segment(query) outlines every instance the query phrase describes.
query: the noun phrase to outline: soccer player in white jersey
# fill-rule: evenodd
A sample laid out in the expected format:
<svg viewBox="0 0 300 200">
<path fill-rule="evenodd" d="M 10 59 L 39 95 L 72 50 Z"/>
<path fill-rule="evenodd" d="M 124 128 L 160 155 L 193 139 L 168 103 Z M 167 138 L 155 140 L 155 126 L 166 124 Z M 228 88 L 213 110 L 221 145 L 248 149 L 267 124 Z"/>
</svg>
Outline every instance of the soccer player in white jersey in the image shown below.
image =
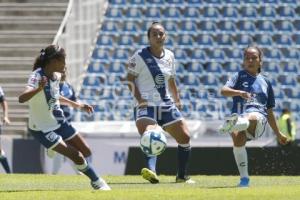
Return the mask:
<svg viewBox="0 0 300 200">
<path fill-rule="evenodd" d="M 244 69 L 232 76 L 221 90 L 222 95 L 233 98 L 232 116 L 228 118 L 220 129 L 220 132 L 225 133 L 230 133 L 233 140 L 233 152 L 240 175 L 240 180 L 239 187 L 249 187 L 248 160 L 245 145 L 248 140 L 253 140 L 259 138 L 264 132 L 267 121 L 268 122 L 281 144 L 285 144 L 287 141 L 286 137 L 279 131 L 274 114 L 272 109 L 275 105 L 275 101 L 272 86 L 269 80 L 264 76 L 260 74 L 262 65 L 262 58 L 263 54 L 260 48 L 256 46 L 250 46 L 244 50 Z"/>
<path fill-rule="evenodd" d="M 2 89 L 2 87 L 0 87 L 0 102 L 3 112 L 3 116 L 2 123 L 0 122 L 0 137 L 2 133 L 2 124 L 3 122 L 3 125 L 9 125 L 10 123 L 10 121 L 8 115 L 8 105 L 6 100 L 5 99 L 5 95 Z M 0 140 L 0 162 L 2 165 L 6 173 L 11 173 L 11 170 L 8 163 L 7 158 L 4 151 L 1 147 L 1 137 Z"/>
<path fill-rule="evenodd" d="M 165 29 L 160 23 L 154 22 L 148 30 L 148 38 L 150 46 L 139 50 L 129 59 L 127 80 L 128 79 L 129 88 L 135 97 L 137 105 L 136 105 L 134 113 L 137 127 L 139 134 L 141 135 L 147 130 L 157 128 L 157 124 L 160 126 L 173 137 L 174 137 L 178 144 L 178 169 L 176 178 L 176 182 L 195 183 L 187 176 L 187 167 L 190 155 L 190 138 L 188 129 L 185 121 L 180 113 L 181 105 L 180 99 L 175 80 L 175 63 L 174 54 L 169 50 L 164 48 L 164 44 L 166 37 Z M 158 183 L 159 181 L 158 177 L 156 174 L 156 164 L 157 156 L 152 157 L 146 156 L 147 168 L 143 168 L 141 172 L 143 178 L 152 183 Z"/>
<path fill-rule="evenodd" d="M 33 71 L 29 78 L 27 86 L 25 90 L 19 97 L 19 103 L 29 102 L 29 131 L 33 137 L 37 140 L 46 148 L 57 152 L 71 159 L 75 164 L 78 170 L 90 178 L 91 182 L 91 186 L 95 189 L 106 190 L 110 190 L 110 188 L 103 179 L 99 177 L 84 156 L 84 152 L 88 152 L 88 147 L 86 143 L 83 139 L 66 119 L 60 106 L 61 104 L 70 106 L 92 114 L 94 108 L 89 105 L 78 103 L 70 100 L 60 95 L 59 86 L 61 75 L 65 70 L 65 52 L 63 48 L 55 45 L 50 45 L 46 48 L 42 49 L 34 64 Z"/>
</svg>

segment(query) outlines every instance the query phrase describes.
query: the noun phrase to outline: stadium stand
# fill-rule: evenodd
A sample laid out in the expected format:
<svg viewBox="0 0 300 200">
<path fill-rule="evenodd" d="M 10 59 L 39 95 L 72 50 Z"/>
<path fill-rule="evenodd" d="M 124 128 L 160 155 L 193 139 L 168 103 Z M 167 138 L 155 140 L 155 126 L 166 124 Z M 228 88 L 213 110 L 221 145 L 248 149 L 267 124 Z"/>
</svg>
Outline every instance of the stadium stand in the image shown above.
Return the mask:
<svg viewBox="0 0 300 200">
<path fill-rule="evenodd" d="M 300 40 L 300 1 L 284 0 L 266 0 L 262 1 L 254 0 L 171 0 L 164 1 L 160 0 L 133 0 L 129 1 L 117 0 L 110 0 L 103 24 L 99 32 L 97 42 L 87 70 L 88 74 L 84 80 L 80 94 L 80 98 L 84 101 L 90 100 L 90 95 L 100 88 L 91 88 L 87 79 L 95 79 L 99 78 L 98 74 L 103 74 L 107 79 L 115 76 L 112 82 L 106 80 L 100 86 L 105 90 L 112 91 L 114 87 L 124 81 L 125 66 L 128 58 L 136 49 L 147 45 L 146 31 L 150 24 L 155 20 L 161 21 L 166 28 L 168 36 L 166 46 L 174 52 L 177 60 L 177 80 L 181 91 L 181 97 L 185 103 L 182 113 L 189 119 L 219 119 L 229 112 L 230 102 L 223 98 L 218 93 L 219 87 L 223 85 L 229 76 L 240 69 L 243 56 L 243 49 L 251 44 L 257 44 L 264 49 L 264 63 L 262 71 L 269 77 L 274 86 L 275 94 L 278 100 L 278 105 L 275 109 L 278 115 L 283 106 L 291 107 L 293 111 L 299 110 L 299 92 Z M 111 110 L 103 109 L 96 110 L 103 120 L 131 120 L 129 115 L 125 115 L 126 112 L 133 112 L 127 107 L 118 108 L 114 107 L 114 111 L 120 109 L 118 114 L 111 116 Z M 131 94 L 125 89 L 122 93 L 100 96 L 104 103 L 109 102 L 113 104 L 124 96 L 125 105 L 132 105 Z M 213 96 L 219 101 L 224 103 L 220 105 L 209 103 L 209 98 Z M 81 120 L 90 121 L 89 117 L 81 116 Z M 201 113 L 209 111 L 210 115 Z M 198 91 L 201 85 L 202 91 Z"/>
</svg>

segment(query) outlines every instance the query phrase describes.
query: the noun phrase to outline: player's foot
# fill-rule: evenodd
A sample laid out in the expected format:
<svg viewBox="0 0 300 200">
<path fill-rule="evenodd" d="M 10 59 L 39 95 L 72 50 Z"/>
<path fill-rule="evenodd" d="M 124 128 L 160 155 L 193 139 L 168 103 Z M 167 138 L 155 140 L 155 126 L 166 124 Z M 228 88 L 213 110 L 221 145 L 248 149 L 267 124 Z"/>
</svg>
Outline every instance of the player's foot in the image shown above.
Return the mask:
<svg viewBox="0 0 300 200">
<path fill-rule="evenodd" d="M 155 172 L 154 172 L 147 168 L 143 168 L 141 171 L 141 174 L 144 179 L 149 181 L 150 183 L 155 184 L 159 183 L 159 181 L 158 177 Z"/>
<path fill-rule="evenodd" d="M 111 190 L 110 186 L 106 183 L 104 179 L 100 178 L 96 181 L 92 181 L 91 183 L 91 187 L 92 185 L 93 189 L 98 190 L 107 190 L 105 191 Z"/>
<path fill-rule="evenodd" d="M 233 127 L 236 123 L 238 119 L 238 115 L 237 113 L 233 113 L 229 118 L 227 118 L 223 125 L 219 128 L 219 132 L 223 134 L 232 132 L 232 129 Z"/>
<path fill-rule="evenodd" d="M 248 177 L 244 177 L 240 179 L 240 183 L 236 186 L 241 187 L 249 187 L 249 183 L 250 179 Z"/>
<path fill-rule="evenodd" d="M 176 183 L 185 183 L 190 184 L 194 184 L 197 183 L 188 176 L 184 176 L 183 178 L 176 177 Z"/>
</svg>

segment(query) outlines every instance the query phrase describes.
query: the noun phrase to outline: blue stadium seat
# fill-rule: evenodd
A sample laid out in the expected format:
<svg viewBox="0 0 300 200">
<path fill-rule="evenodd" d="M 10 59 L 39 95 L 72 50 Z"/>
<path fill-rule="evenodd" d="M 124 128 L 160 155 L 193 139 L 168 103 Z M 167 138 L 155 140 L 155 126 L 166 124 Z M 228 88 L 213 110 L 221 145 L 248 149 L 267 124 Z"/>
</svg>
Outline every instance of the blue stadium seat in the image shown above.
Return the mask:
<svg viewBox="0 0 300 200">
<path fill-rule="evenodd" d="M 101 62 L 105 62 L 109 63 L 110 62 L 109 59 L 110 55 L 109 57 L 109 51 L 106 49 L 101 48 L 99 49 L 94 49 L 93 55 L 92 55 L 94 59 L 100 60 Z"/>
<path fill-rule="evenodd" d="M 206 54 L 205 51 L 204 51 L 201 49 L 194 49 L 196 50 L 192 51 L 191 59 L 194 61 L 197 61 L 203 63 L 207 61 L 207 59 L 208 59 Z"/>
<path fill-rule="evenodd" d="M 241 33 L 245 33 L 247 34 L 256 32 L 256 27 L 254 23 L 255 22 L 249 21 L 239 21 L 238 23 L 238 27 Z"/>
<path fill-rule="evenodd" d="M 260 17 L 265 20 L 266 19 L 271 19 L 271 20 L 276 18 L 276 10 L 274 6 L 262 6 L 260 9 Z"/>
<path fill-rule="evenodd" d="M 221 34 L 223 35 L 217 35 L 215 41 L 217 42 L 218 46 L 218 47 L 222 48 L 227 47 L 231 47 L 233 45 L 233 41 L 232 40 L 231 35 L 225 34 Z"/>
<path fill-rule="evenodd" d="M 119 87 L 117 86 L 121 83 L 121 79 L 122 75 L 125 75 L 125 72 L 124 74 L 116 73 L 112 73 L 110 74 L 108 75 L 110 76 L 106 76 L 106 86 L 107 84 L 110 88 L 110 86 Z"/>
<path fill-rule="evenodd" d="M 207 54 L 209 58 L 213 61 L 221 62 L 225 62 L 224 61 L 226 57 L 226 56 L 223 50 L 221 49 L 214 49 L 208 52 L 210 53 Z"/>
<path fill-rule="evenodd" d="M 263 4 L 272 5 L 276 6 L 277 5 L 280 3 L 277 1 L 281 1 L 279 0 L 263 0 Z"/>
<path fill-rule="evenodd" d="M 255 41 L 258 45 L 259 46 L 263 48 L 265 47 L 267 48 L 272 46 L 273 42 L 272 37 L 270 35 L 266 34 L 258 34 L 260 35 L 256 35 L 254 38 Z"/>
<path fill-rule="evenodd" d="M 282 6 L 278 8 L 277 12 L 281 18 L 285 18 L 289 19 L 295 17 L 296 13 L 295 15 L 295 11 L 293 7 L 289 6 Z"/>
<path fill-rule="evenodd" d="M 236 27 L 235 23 L 232 21 L 221 21 L 218 25 L 218 29 L 224 33 L 230 33 L 235 32 L 237 28 Z"/>
<path fill-rule="evenodd" d="M 179 62 L 178 62 L 175 64 L 176 68 L 176 74 L 184 74 L 186 72 L 185 68 L 183 64 Z"/>
<path fill-rule="evenodd" d="M 199 74 L 203 72 L 204 71 L 203 68 L 202 64 L 201 64 L 198 62 L 192 62 L 188 64 L 187 68 L 187 72 L 192 73 L 197 73 Z"/>
<path fill-rule="evenodd" d="M 281 68 L 279 63 L 277 62 L 264 62 L 262 69 L 263 72 L 270 73 L 279 74 L 281 72 Z"/>
<path fill-rule="evenodd" d="M 113 21 L 108 21 L 104 22 L 101 28 L 101 31 L 112 33 L 110 32 L 116 32 L 118 30 L 117 25 L 117 23 Z"/>
<path fill-rule="evenodd" d="M 215 5 L 219 6 L 222 2 L 221 0 L 205 0 L 205 3 L 209 5 L 211 4 L 211 6 L 215 6 Z"/>
<path fill-rule="evenodd" d="M 171 33 L 172 32 L 177 33 L 179 31 L 178 24 L 177 25 L 176 21 L 170 20 L 164 20 L 163 24 L 165 29 L 167 32 L 167 33 Z"/>
<path fill-rule="evenodd" d="M 182 62 L 186 62 L 188 58 L 187 54 L 185 50 L 180 48 L 177 48 L 174 52 L 175 58 L 177 61 Z"/>
<path fill-rule="evenodd" d="M 147 18 L 150 18 L 157 19 L 161 18 L 161 11 L 159 7 L 151 7 L 146 9 L 146 14 L 145 14 Z"/>
<path fill-rule="evenodd" d="M 237 6 L 241 5 L 241 1 L 239 0 L 224 0 L 223 4 L 224 2 L 224 5 L 230 5 Z"/>
<path fill-rule="evenodd" d="M 298 74 L 300 70 L 298 70 L 299 66 L 299 62 L 286 62 L 283 67 L 283 72 L 286 72 L 294 74 Z"/>
<path fill-rule="evenodd" d="M 226 49 L 224 50 L 226 53 L 226 55 L 229 60 L 229 61 L 233 62 L 234 61 L 241 61 L 243 58 L 243 53 L 241 49 Z"/>
<path fill-rule="evenodd" d="M 98 73 L 102 74 L 102 73 L 104 74 L 105 73 L 105 69 L 102 63 L 101 62 L 97 62 L 93 60 L 92 60 L 89 65 L 87 71 L 89 73 Z"/>
<path fill-rule="evenodd" d="M 299 52 L 298 49 L 294 48 L 283 48 L 282 50 L 281 48 L 282 55 L 283 53 L 284 60 L 293 61 L 298 61 L 300 58 Z"/>
<path fill-rule="evenodd" d="M 189 4 L 193 4 L 200 5 L 203 3 L 203 0 L 187 0 L 188 5 Z"/>
<path fill-rule="evenodd" d="M 95 114 L 91 114 L 85 112 L 81 113 L 81 115 L 80 120 L 85 122 L 86 121 L 94 121 L 95 120 L 94 115 Z"/>
<path fill-rule="evenodd" d="M 138 45 L 143 46 L 143 47 L 149 45 L 149 41 L 147 35 L 143 34 L 145 35 L 140 36 L 137 41 L 138 43 Z"/>
<path fill-rule="evenodd" d="M 294 20 L 293 23 L 294 28 L 298 31 L 300 31 L 300 20 Z"/>
<path fill-rule="evenodd" d="M 271 34 L 275 32 L 276 30 L 274 25 L 272 21 L 268 20 L 264 21 L 258 21 L 257 24 L 257 28 L 262 34 L 269 33 Z"/>
<path fill-rule="evenodd" d="M 284 92 L 281 88 L 273 87 L 273 90 L 275 99 L 284 99 L 285 95 Z"/>
<path fill-rule="evenodd" d="M 295 87 L 295 86 L 297 82 L 296 78 L 294 78 L 296 77 L 290 74 L 280 74 L 278 77 L 278 81 L 280 82 L 282 86 L 288 86 Z"/>
<path fill-rule="evenodd" d="M 108 87 L 103 87 L 105 88 L 101 88 L 99 94 L 99 99 L 103 99 L 112 100 L 114 99 L 114 93 L 113 89 Z"/>
<path fill-rule="evenodd" d="M 250 5 L 258 5 L 260 2 L 260 0 L 244 0 L 244 3 Z"/>
<path fill-rule="evenodd" d="M 167 3 L 170 4 L 177 4 L 181 5 L 184 4 L 184 0 L 167 0 Z"/>
<path fill-rule="evenodd" d="M 197 43 L 200 48 L 208 48 L 213 46 L 214 44 L 214 40 L 211 35 L 207 34 L 201 35 L 203 34 L 200 34 L 197 40 Z"/>
<path fill-rule="evenodd" d="M 210 62 L 206 64 L 205 67 L 205 71 L 209 73 L 214 73 L 221 74 L 223 71 L 222 65 L 220 63 L 216 62 Z"/>
<path fill-rule="evenodd" d="M 189 91 L 190 90 L 180 90 L 180 98 L 183 100 L 190 100 L 191 99 L 191 95 Z"/>
<path fill-rule="evenodd" d="M 280 60 L 282 58 L 282 54 L 281 54 L 280 50 L 276 49 L 264 49 L 264 54 L 266 62 L 267 61 L 277 59 L 275 60 Z"/>
<path fill-rule="evenodd" d="M 223 19 L 230 20 L 238 20 L 239 16 L 239 12 L 238 11 L 235 7 L 231 6 L 224 6 L 222 12 Z"/>
<path fill-rule="evenodd" d="M 199 86 L 200 84 L 200 82 L 197 76 L 196 77 L 194 73 L 189 73 L 185 75 L 184 74 L 183 80 L 183 84 L 186 86 Z"/>
<path fill-rule="evenodd" d="M 243 48 L 252 44 L 253 43 L 253 39 L 250 35 L 246 34 L 238 34 L 235 39 L 236 42 L 239 48 Z"/>
<path fill-rule="evenodd" d="M 108 9 L 107 10 L 106 17 L 114 19 L 117 19 L 122 17 L 122 14 L 121 9 L 115 8 L 110 8 Z"/>
<path fill-rule="evenodd" d="M 98 76 L 86 76 L 83 81 L 83 85 L 84 87 L 93 88 L 98 88 L 100 84 L 100 81 Z"/>
<path fill-rule="evenodd" d="M 241 7 L 240 12 L 241 19 L 242 18 L 246 20 L 247 19 L 256 19 L 258 15 L 255 7 L 253 6 L 254 7 L 250 6 L 244 6 L 246 7 Z"/>
<path fill-rule="evenodd" d="M 181 14 L 179 8 L 173 7 L 169 7 L 162 13 L 164 13 L 164 17 L 170 19 L 177 19 L 181 17 Z"/>
<path fill-rule="evenodd" d="M 126 72 L 124 63 L 119 62 L 115 62 L 113 63 L 112 63 L 108 70 L 109 73 L 117 73 L 124 74 Z"/>
<path fill-rule="evenodd" d="M 216 26 L 215 22 L 211 21 L 201 21 L 200 24 L 199 30 L 203 31 L 202 32 L 202 33 L 206 33 L 215 34 L 217 30 L 217 24 Z"/>
<path fill-rule="evenodd" d="M 166 2 L 163 0 L 148 0 L 147 2 L 150 4 L 157 4 L 162 5 Z"/>
<path fill-rule="evenodd" d="M 203 75 L 201 78 L 201 82 L 205 85 L 203 86 L 214 87 L 218 87 L 219 85 L 219 81 L 217 77 L 213 74 L 205 74 L 207 75 Z"/>
<path fill-rule="evenodd" d="M 172 48 L 174 46 L 175 42 L 174 42 L 172 37 L 167 37 L 165 42 L 165 46 L 168 48 Z"/>
<path fill-rule="evenodd" d="M 181 35 L 179 36 L 178 45 L 182 47 L 190 47 L 194 45 L 194 41 L 192 36 L 188 35 L 184 34 L 186 35 Z"/>
<path fill-rule="evenodd" d="M 188 33 L 189 34 L 198 34 L 197 31 L 198 29 L 196 23 L 192 21 L 182 21 L 182 23 L 181 30 Z"/>
<path fill-rule="evenodd" d="M 293 38 L 294 43 L 297 48 L 300 48 L 300 34 L 295 34 L 292 36 Z"/>
<path fill-rule="evenodd" d="M 130 100 L 128 99 L 132 100 L 133 98 L 132 94 L 127 85 L 121 84 L 120 85 L 115 87 L 114 90 L 114 95 L 116 99 L 120 99 L 127 100 L 125 99 Z"/>
<path fill-rule="evenodd" d="M 127 11 L 125 15 L 126 16 L 126 20 L 132 20 L 139 19 L 143 16 L 142 15 L 140 8 L 132 7 L 128 7 Z"/>
<path fill-rule="evenodd" d="M 221 85 L 225 85 L 225 84 L 229 79 L 230 75 L 228 74 L 222 74 L 224 75 L 220 75 L 219 80 L 219 81 Z M 228 72 L 225 68 L 224 71 L 228 73 Z"/>
<path fill-rule="evenodd" d="M 97 41 L 97 45 L 101 46 L 105 46 L 109 47 L 113 46 L 113 39 L 107 35 L 103 35 L 99 36 Z"/>
<path fill-rule="evenodd" d="M 288 48 L 288 47 L 292 46 L 293 42 L 292 37 L 291 39 L 290 35 L 276 35 L 275 37 L 274 35 L 274 40 L 277 46 L 279 47 L 283 47 Z"/>
<path fill-rule="evenodd" d="M 228 62 L 224 64 L 224 71 L 225 71 L 231 74 L 239 71 L 240 69 L 241 71 L 241 64 L 237 62 Z"/>
<path fill-rule="evenodd" d="M 212 19 L 216 19 L 220 18 L 220 15 L 218 9 L 214 7 L 204 7 L 203 12 L 203 17 L 206 18 Z"/>
<path fill-rule="evenodd" d="M 288 21 L 290 20 L 285 20 L 283 21 L 277 21 L 276 23 L 276 27 L 279 32 L 286 33 L 290 33 L 294 32 L 294 27 L 292 23 L 293 22 Z"/>
<path fill-rule="evenodd" d="M 183 15 L 185 19 L 197 19 L 195 20 L 199 19 L 200 15 L 199 9 L 195 7 L 187 7 L 184 12 Z"/>
<path fill-rule="evenodd" d="M 118 42 L 118 46 L 121 47 L 133 46 L 134 42 L 132 38 L 132 36 L 128 35 L 124 35 L 120 37 Z"/>
<path fill-rule="evenodd" d="M 94 97 L 97 97 L 97 89 L 93 88 L 88 88 L 84 87 L 82 88 L 81 89 L 79 94 L 79 98 L 82 99 L 91 100 L 89 99 L 94 99 Z"/>
<path fill-rule="evenodd" d="M 135 5 L 139 5 L 144 6 L 146 2 L 145 0 L 130 0 L 130 4 Z"/>
<path fill-rule="evenodd" d="M 138 21 L 125 21 L 124 24 L 123 28 L 123 32 L 124 32 L 132 34 L 136 34 L 139 29 L 140 29 L 138 25 Z"/>
<path fill-rule="evenodd" d="M 128 51 L 127 51 L 123 49 L 116 49 L 112 56 L 113 59 L 115 60 L 122 61 L 126 62 L 128 59 L 129 58 Z"/>
<path fill-rule="evenodd" d="M 294 6 L 298 4 L 299 6 L 299 1 L 297 0 L 281 0 L 281 3 L 285 5 L 289 5 L 290 4 L 292 6 Z"/>
<path fill-rule="evenodd" d="M 125 5 L 126 4 L 126 0 L 109 0 L 110 5 L 111 4 L 120 5 Z"/>
</svg>

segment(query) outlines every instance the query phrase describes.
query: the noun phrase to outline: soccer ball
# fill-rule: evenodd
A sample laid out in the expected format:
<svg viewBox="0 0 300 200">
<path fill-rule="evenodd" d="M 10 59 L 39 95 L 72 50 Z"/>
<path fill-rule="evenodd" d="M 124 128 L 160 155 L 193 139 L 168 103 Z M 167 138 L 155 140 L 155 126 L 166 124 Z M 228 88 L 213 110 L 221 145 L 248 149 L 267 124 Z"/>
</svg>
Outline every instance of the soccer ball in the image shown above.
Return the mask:
<svg viewBox="0 0 300 200">
<path fill-rule="evenodd" d="M 166 149 L 167 141 L 165 134 L 164 136 L 164 131 L 161 129 L 155 129 L 151 130 L 145 131 L 140 140 L 140 146 L 143 152 L 148 156 L 156 156 L 161 154 Z"/>
</svg>

